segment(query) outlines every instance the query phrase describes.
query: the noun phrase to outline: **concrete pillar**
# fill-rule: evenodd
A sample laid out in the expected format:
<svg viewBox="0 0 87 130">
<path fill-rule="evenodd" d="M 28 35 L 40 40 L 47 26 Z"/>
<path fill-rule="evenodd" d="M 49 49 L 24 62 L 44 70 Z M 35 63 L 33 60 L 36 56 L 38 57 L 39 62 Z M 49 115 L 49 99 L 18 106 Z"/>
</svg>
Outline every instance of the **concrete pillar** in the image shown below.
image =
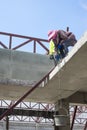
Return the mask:
<svg viewBox="0 0 87 130">
<path fill-rule="evenodd" d="M 69 109 L 69 104 L 67 100 L 63 99 L 61 100 L 60 100 L 56 103 L 55 104 L 55 110 L 59 112 L 58 113 L 59 116 L 64 115 L 64 118 L 65 116 L 67 120 L 67 124 L 64 126 L 54 126 L 54 129 L 57 130 L 70 130 L 70 122 Z"/>
</svg>

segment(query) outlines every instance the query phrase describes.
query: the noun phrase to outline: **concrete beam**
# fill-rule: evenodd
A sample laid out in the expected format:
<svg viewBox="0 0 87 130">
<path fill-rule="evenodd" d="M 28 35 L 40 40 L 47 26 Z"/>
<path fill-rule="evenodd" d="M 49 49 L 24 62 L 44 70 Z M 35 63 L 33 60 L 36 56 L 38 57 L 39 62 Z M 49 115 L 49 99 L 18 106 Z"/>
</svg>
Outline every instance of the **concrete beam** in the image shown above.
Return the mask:
<svg viewBox="0 0 87 130">
<path fill-rule="evenodd" d="M 79 91 L 75 93 L 69 97 L 68 98 L 69 103 L 71 103 L 75 105 L 75 104 L 78 105 L 84 105 L 82 104 L 87 105 L 87 92 L 79 92 Z"/>
</svg>

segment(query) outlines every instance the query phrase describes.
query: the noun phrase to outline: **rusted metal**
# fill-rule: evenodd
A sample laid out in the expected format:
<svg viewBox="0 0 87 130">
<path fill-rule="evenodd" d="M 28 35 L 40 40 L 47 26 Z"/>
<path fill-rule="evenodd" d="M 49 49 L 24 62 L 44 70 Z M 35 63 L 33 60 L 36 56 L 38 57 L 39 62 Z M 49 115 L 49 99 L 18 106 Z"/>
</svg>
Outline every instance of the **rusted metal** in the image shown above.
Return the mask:
<svg viewBox="0 0 87 130">
<path fill-rule="evenodd" d="M 71 126 L 71 130 L 73 130 L 74 123 L 76 115 L 77 110 L 77 106 L 75 106 L 73 116 Z"/>
<path fill-rule="evenodd" d="M 16 121 L 21 122 L 19 121 L 28 122 L 36 122 L 37 120 L 37 116 L 39 120 L 38 120 L 39 122 L 38 123 L 42 122 L 45 123 L 52 123 L 53 125 L 53 121 L 52 118 L 55 112 L 54 105 L 55 104 L 51 104 L 36 102 L 25 102 L 23 101 L 19 103 L 12 111 L 9 115 L 9 121 Z M 0 100 L 0 115 L 2 114 L 7 110 L 8 110 L 9 107 L 13 105 L 16 101 L 12 100 L 13 101 L 9 100 L 11 101 L 7 100 Z M 24 118 L 25 116 L 26 118 L 26 119 Z M 5 119 L 4 117 L 3 120 Z M 21 118 L 18 118 L 19 117 Z"/>
<path fill-rule="evenodd" d="M 0 45 L 4 48 L 7 49 L 9 48 L 0 41 Z"/>
<path fill-rule="evenodd" d="M 0 44 L 1 46 L 6 49 L 10 49 L 15 50 L 27 44 L 28 44 L 33 41 L 34 42 L 33 49 L 33 53 L 36 53 L 36 41 L 46 52 L 47 50 L 47 54 L 49 50 L 48 49 L 42 42 L 44 42 L 48 43 L 48 40 L 39 38 L 32 37 L 26 36 L 15 34 L 3 32 L 0 32 L 0 35 L 4 36 L 2 35 L 9 37 L 9 41 L 8 45 L 9 43 L 8 48 L 4 43 L 3 44 L 1 40 Z M 14 46 L 12 42 L 13 37 L 14 38 L 18 38 L 25 39 L 25 42 L 22 43 L 17 45 L 18 46 Z M 13 46 L 15 47 L 12 47 Z"/>
<path fill-rule="evenodd" d="M 11 49 L 12 45 L 12 36 L 10 36 L 9 43 L 9 49 Z"/>
<path fill-rule="evenodd" d="M 48 48 L 43 45 L 40 41 L 36 41 L 45 49 L 48 53 Z"/>
<path fill-rule="evenodd" d="M 15 50 L 23 46 L 32 41 L 32 39 L 30 39 L 26 41 L 13 48 L 11 49 L 14 50 Z"/>
<path fill-rule="evenodd" d="M 34 47 L 33 52 L 36 53 L 36 41 L 34 41 Z"/>
<path fill-rule="evenodd" d="M 6 130 L 9 130 L 9 118 L 10 117 L 6 116 Z"/>
<path fill-rule="evenodd" d="M 45 42 L 48 42 L 48 40 L 39 38 L 32 37 L 20 35 L 11 33 L 4 32 L 0 32 L 1 35 L 11 36 L 15 37 L 28 39 L 37 40 Z"/>
</svg>

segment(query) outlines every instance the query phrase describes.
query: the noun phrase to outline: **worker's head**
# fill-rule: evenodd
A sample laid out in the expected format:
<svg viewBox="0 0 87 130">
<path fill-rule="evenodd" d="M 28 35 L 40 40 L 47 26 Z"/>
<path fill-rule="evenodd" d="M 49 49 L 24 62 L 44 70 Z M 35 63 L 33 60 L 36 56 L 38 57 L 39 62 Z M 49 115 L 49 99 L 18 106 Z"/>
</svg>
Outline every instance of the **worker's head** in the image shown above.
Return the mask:
<svg viewBox="0 0 87 130">
<path fill-rule="evenodd" d="M 48 41 L 52 40 L 50 39 L 55 39 L 57 35 L 57 31 L 56 30 L 52 30 L 48 32 Z"/>
</svg>

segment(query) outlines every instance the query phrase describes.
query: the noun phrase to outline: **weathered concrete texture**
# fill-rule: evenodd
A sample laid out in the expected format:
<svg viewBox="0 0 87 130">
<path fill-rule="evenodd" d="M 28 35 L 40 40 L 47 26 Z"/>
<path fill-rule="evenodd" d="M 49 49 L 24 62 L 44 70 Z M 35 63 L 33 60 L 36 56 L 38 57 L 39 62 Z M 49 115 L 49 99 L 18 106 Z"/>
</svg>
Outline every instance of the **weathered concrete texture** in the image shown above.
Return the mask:
<svg viewBox="0 0 87 130">
<path fill-rule="evenodd" d="M 63 98 L 67 98 L 78 91 L 83 91 L 87 92 L 87 59 L 87 31 L 82 37 L 76 44 L 66 57 L 63 59 L 61 63 L 56 66 L 49 76 L 49 82 L 46 83 L 44 87 L 39 87 L 32 92 L 25 100 L 27 101 L 38 102 L 55 103 L 56 101 L 61 99 Z M 48 56 L 44 55 L 29 53 L 28 53 L 17 51 L 6 50 L 0 49 L 0 78 L 2 82 L 1 82 L 0 87 L 0 99 L 17 100 L 21 97 L 28 91 L 29 91 L 31 84 L 40 80 L 43 76 L 49 72 L 54 65 L 54 63 L 50 60 Z M 5 82 L 7 83 L 3 83 L 3 82 Z"/>
<path fill-rule="evenodd" d="M 29 123 L 23 122 L 19 123 L 21 122 L 9 122 L 9 130 L 54 130 L 54 128 L 53 124 L 49 124 L 43 123 L 44 124 L 35 123 L 31 123 L 27 122 Z M 73 130 L 83 130 L 84 129 L 84 125 L 81 124 L 77 125 L 79 124 L 75 124 Z M 2 122 L 1 120 L 0 125 L 0 130 L 6 130 L 6 122 L 4 121 Z"/>
<path fill-rule="evenodd" d="M 31 101 L 35 101 L 37 98 L 37 101 L 44 102 L 49 102 L 53 103 L 60 99 L 67 98 L 73 94 L 78 91 L 83 91 L 87 92 L 87 59 L 87 32 L 86 32 L 69 53 L 62 61 L 52 72 L 49 77 L 50 77 L 50 80 L 48 84 L 43 88 L 38 88 L 29 95 L 29 97 Z"/>
<path fill-rule="evenodd" d="M 23 122 L 19 123 L 21 122 L 9 122 L 9 130 L 54 130 L 54 126 L 52 126 L 52 124 L 48 123 L 50 124 L 45 124 L 44 122 L 43 124 L 35 123 Z M 4 121 L 2 122 L 0 122 L 0 130 L 6 130 L 6 122 Z"/>
<path fill-rule="evenodd" d="M 31 53 L 26 52 L 16 51 L 4 49 L 0 49 L 0 82 L 4 84 L 10 83 L 13 84 L 11 83 L 18 85 L 18 84 L 23 85 L 21 84 L 25 85 L 24 84 L 26 85 L 34 83 L 32 82 L 36 82 L 38 81 L 49 72 L 54 65 L 53 61 L 51 61 L 47 55 L 43 55 Z"/>
</svg>

